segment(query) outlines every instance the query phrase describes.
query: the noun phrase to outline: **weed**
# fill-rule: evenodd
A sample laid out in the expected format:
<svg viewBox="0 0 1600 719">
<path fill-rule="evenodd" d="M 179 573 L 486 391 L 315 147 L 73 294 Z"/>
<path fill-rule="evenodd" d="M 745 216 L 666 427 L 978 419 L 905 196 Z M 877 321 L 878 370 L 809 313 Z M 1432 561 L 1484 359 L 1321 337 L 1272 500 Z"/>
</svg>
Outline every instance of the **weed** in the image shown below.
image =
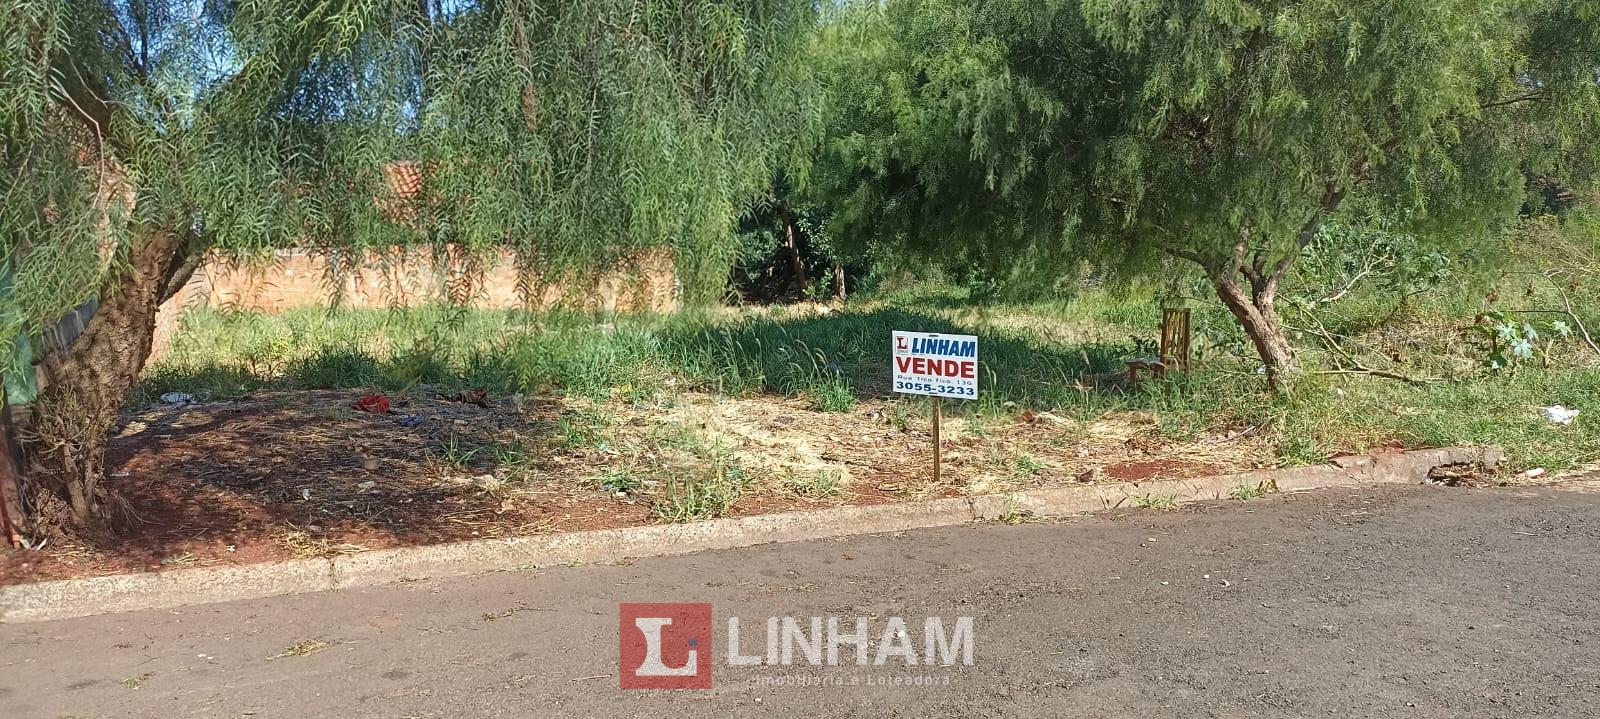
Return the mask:
<svg viewBox="0 0 1600 719">
<path fill-rule="evenodd" d="M 451 466 L 458 468 L 465 468 L 470 467 L 474 459 L 486 448 L 467 439 L 452 431 L 443 447 L 439 448 L 435 453 L 437 457 Z"/>
<path fill-rule="evenodd" d="M 562 445 L 568 449 L 603 449 L 606 444 L 603 429 L 608 423 L 603 416 L 593 412 L 578 411 L 564 414 L 557 419 L 557 428 L 562 440 Z"/>
<path fill-rule="evenodd" d="M 707 440 L 702 433 L 685 424 L 679 423 L 666 423 L 651 428 L 646 439 L 647 443 L 657 449 L 673 449 L 699 456 L 723 455 L 722 449 Z"/>
<path fill-rule="evenodd" d="M 1231 488 L 1229 492 L 1229 497 L 1233 499 L 1244 501 L 1261 497 L 1268 493 L 1271 489 L 1270 484 L 1266 482 L 1262 482 L 1254 485 L 1238 485 Z"/>
<path fill-rule="evenodd" d="M 802 497 L 815 500 L 843 495 L 843 477 L 839 472 L 826 470 L 820 471 L 796 472 L 792 469 L 787 469 L 782 476 L 781 484 Z"/>
<path fill-rule="evenodd" d="M 1021 507 L 1015 496 L 1007 495 L 1005 511 L 998 518 L 1003 524 L 1014 525 L 1042 521 L 1042 518 L 1031 510 Z"/>
<path fill-rule="evenodd" d="M 1176 509 L 1179 505 L 1176 495 L 1164 493 L 1160 494 L 1151 493 L 1147 494 L 1135 495 L 1131 498 L 1136 507 L 1166 511 Z"/>
<path fill-rule="evenodd" d="M 494 445 L 495 461 L 497 466 L 512 468 L 526 468 L 534 462 L 523 445 L 520 441 L 505 442 Z"/>
<path fill-rule="evenodd" d="M 416 381 L 604 401 L 649 402 L 666 386 L 736 395 L 767 393 L 806 398 L 817 411 L 847 411 L 883 386 L 885 341 L 893 329 L 980 334 L 982 345 L 981 399 L 969 425 L 976 436 L 988 432 L 1008 403 L 1077 419 L 1079 429 L 1118 409 L 1154 413 L 1167 437 L 1192 437 L 1209 427 L 1265 424 L 1284 464 L 1317 463 L 1333 451 L 1359 451 L 1387 445 L 1500 444 L 1523 467 L 1569 468 L 1600 455 L 1600 432 L 1586 431 L 1587 414 L 1568 428 L 1539 420 L 1534 408 L 1554 404 L 1583 407 L 1600 393 L 1600 366 L 1579 348 L 1554 358 L 1549 368 L 1526 362 L 1516 374 L 1483 375 L 1480 351 L 1453 332 L 1481 309 L 1481 293 L 1446 287 L 1410 298 L 1405 327 L 1375 328 L 1376 318 L 1392 316 L 1392 297 L 1366 288 L 1347 297 L 1349 319 L 1329 325 L 1348 351 L 1370 366 L 1450 379 L 1417 386 L 1369 378 L 1316 376 L 1327 353 L 1308 342 L 1302 352 L 1307 371 L 1289 400 L 1265 397 L 1254 359 L 1230 354 L 1244 345 L 1231 317 L 1208 306 L 1195 310 L 1196 356 L 1192 371 L 1127 389 L 1112 380 L 1156 333 L 1161 310 L 1155 292 L 1078 291 L 1070 300 L 974 306 L 969 289 L 921 283 L 885 289 L 826 316 L 797 312 L 685 312 L 674 315 L 600 316 L 567 312 L 531 313 L 427 306 L 398 310 L 309 308 L 273 314 L 196 309 L 186 313 L 169 350 L 146 372 L 129 402 L 141 406 L 172 390 L 214 400 L 265 388 L 408 386 Z M 559 442 L 569 450 L 605 447 L 609 421 L 583 410 L 557 419 Z M 893 426 L 905 430 L 925 405 L 900 399 L 890 412 Z M 1587 323 L 1600 323 L 1591 304 L 1577 308 Z"/>
<path fill-rule="evenodd" d="M 1036 475 L 1045 468 L 1045 464 L 1037 458 L 1025 451 L 1019 451 L 1012 461 L 1012 463 L 1015 473 L 1020 476 L 1027 476 Z"/>
<path fill-rule="evenodd" d="M 642 481 L 625 466 L 612 466 L 604 470 L 595 480 L 600 489 L 613 494 L 618 492 L 637 493 L 642 486 Z"/>
<path fill-rule="evenodd" d="M 1280 459 L 1292 465 L 1321 463 L 1327 457 L 1326 452 L 1320 448 L 1313 438 L 1306 434 L 1296 433 L 1289 433 L 1280 438 L 1278 442 L 1277 453 Z"/>
<path fill-rule="evenodd" d="M 653 512 L 658 519 L 671 523 L 691 521 L 725 516 L 742 491 L 749 483 L 749 477 L 743 470 L 730 462 L 720 459 L 703 471 L 667 480 L 662 497 L 653 505 Z"/>
<path fill-rule="evenodd" d="M 332 644 L 320 638 L 310 638 L 301 640 L 287 647 L 280 653 L 268 658 L 275 659 L 306 656 L 323 650 Z"/>
<path fill-rule="evenodd" d="M 119 683 L 132 690 L 137 690 L 141 688 L 144 683 L 156 675 L 152 672 L 147 672 L 136 676 L 122 679 Z"/>
<path fill-rule="evenodd" d="M 826 380 L 817 385 L 810 390 L 812 408 L 818 411 L 831 412 L 847 412 L 855 408 L 857 400 L 853 390 L 845 380 L 835 377 Z"/>
<path fill-rule="evenodd" d="M 691 478 L 669 480 L 663 497 L 654 504 L 653 512 L 657 518 L 665 522 L 674 523 L 725 516 L 734 499 L 733 494 L 727 486 L 711 480 Z"/>
<path fill-rule="evenodd" d="M 892 402 L 890 417 L 892 425 L 898 430 L 906 433 L 909 429 L 909 422 L 910 412 L 909 403 L 901 401 Z"/>
<path fill-rule="evenodd" d="M 987 438 L 990 434 L 989 421 L 980 412 L 972 412 L 968 417 L 966 424 L 967 431 L 974 437 L 979 438 Z"/>
<path fill-rule="evenodd" d="M 728 462 L 722 469 L 724 479 L 738 492 L 742 492 L 750 488 L 756 478 L 736 463 Z"/>
</svg>

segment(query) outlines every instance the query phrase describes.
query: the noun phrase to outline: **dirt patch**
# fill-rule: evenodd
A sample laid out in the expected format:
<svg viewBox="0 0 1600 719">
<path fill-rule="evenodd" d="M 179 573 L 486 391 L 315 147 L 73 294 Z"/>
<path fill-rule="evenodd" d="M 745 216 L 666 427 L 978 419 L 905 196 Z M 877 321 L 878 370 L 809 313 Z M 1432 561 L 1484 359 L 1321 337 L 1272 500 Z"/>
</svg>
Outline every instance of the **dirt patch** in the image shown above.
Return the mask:
<svg viewBox="0 0 1600 719">
<path fill-rule="evenodd" d="M 126 500 L 136 522 L 113 540 L 57 538 L 38 551 L 0 550 L 0 584 L 339 554 L 438 542 L 598 529 L 721 516 L 743 516 L 844 505 L 869 505 L 1075 483 L 1189 477 L 1270 464 L 1270 447 L 1255 438 L 1226 435 L 1177 444 L 1160 438 L 1157 418 L 1141 413 L 1116 413 L 1084 420 L 1027 411 L 1002 417 L 952 416 L 945 421 L 943 482 L 931 482 L 929 418 L 925 401 L 871 400 L 846 413 L 815 412 L 802 400 L 768 397 L 731 398 L 688 392 L 640 399 L 622 387 L 611 398 L 493 397 L 482 407 L 425 387 L 390 399 L 390 413 L 357 411 L 358 391 L 263 392 L 238 400 L 142 410 L 125 414 L 109 447 L 107 483 Z"/>
</svg>

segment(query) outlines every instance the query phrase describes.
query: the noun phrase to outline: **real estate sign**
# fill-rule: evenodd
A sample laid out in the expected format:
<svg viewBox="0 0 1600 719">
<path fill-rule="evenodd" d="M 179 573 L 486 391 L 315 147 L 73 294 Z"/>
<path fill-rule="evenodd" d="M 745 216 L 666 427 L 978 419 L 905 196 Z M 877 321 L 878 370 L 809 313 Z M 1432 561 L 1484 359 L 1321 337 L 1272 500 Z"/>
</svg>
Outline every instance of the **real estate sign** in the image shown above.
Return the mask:
<svg viewBox="0 0 1600 719">
<path fill-rule="evenodd" d="M 893 387 L 895 392 L 962 399 L 976 399 L 978 382 L 977 341 L 976 336 L 916 332 L 894 331 L 892 351 Z"/>
</svg>

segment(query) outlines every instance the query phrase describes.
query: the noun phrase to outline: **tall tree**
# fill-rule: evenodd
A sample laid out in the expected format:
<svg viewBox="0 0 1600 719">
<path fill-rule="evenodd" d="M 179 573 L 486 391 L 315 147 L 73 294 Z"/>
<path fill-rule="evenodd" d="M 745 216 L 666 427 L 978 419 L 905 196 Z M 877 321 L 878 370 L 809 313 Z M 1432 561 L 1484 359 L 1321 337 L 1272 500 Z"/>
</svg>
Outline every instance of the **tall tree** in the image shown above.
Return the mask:
<svg viewBox="0 0 1600 719">
<path fill-rule="evenodd" d="M 1400 217 L 1442 244 L 1483 237 L 1483 226 L 1512 216 L 1523 195 L 1523 169 L 1586 171 L 1600 105 L 1595 69 L 1600 68 L 1600 5 L 1552 0 L 1410 2 L 1299 0 L 893 0 L 857 6 L 836 32 L 875 39 L 827 68 L 829 93 L 836 98 L 827 152 L 816 179 L 836 196 L 836 234 L 905 248 L 909 254 L 986 267 L 1014 277 L 1058 277 L 1087 261 L 1142 272 L 1169 271 L 1173 257 L 1198 266 L 1251 339 L 1275 389 L 1285 388 L 1294 370 L 1292 351 L 1274 303 L 1298 255 L 1330 219 L 1365 211 Z"/>
<path fill-rule="evenodd" d="M 106 434 L 149 354 L 156 313 L 211 251 L 252 252 L 294 244 L 339 253 L 394 245 L 451 246 L 480 259 L 505 246 L 519 251 L 529 290 L 543 277 L 608 269 L 643 248 L 671 249 L 688 301 L 717 298 L 737 250 L 733 222 L 815 122 L 806 112 L 806 69 L 791 58 L 813 27 L 814 7 L 803 0 L 346 1 L 186 0 L 0 1 L 0 194 L 6 208 L 0 214 L 0 338 L 35 335 L 67 309 L 93 299 L 99 303 L 83 334 L 59 356 L 44 359 L 51 381 L 35 401 L 27 451 L 32 475 L 83 524 L 107 520 L 102 474 Z M 27 371 L 25 352 L 6 354 L 7 376 Z"/>
</svg>

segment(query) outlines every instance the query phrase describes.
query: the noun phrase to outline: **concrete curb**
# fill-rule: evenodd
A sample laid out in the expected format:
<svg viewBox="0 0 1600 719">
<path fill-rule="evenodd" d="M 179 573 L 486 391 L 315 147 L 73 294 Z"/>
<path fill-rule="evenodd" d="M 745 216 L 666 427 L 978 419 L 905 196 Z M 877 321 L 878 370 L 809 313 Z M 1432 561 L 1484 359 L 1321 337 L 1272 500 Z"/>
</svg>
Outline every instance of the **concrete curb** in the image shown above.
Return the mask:
<svg viewBox="0 0 1600 719">
<path fill-rule="evenodd" d="M 1475 462 L 1497 467 L 1505 455 L 1495 447 L 1454 447 L 1397 453 L 1340 457 L 1329 464 L 1201 478 L 1048 488 L 1023 492 L 872 506 L 856 506 L 669 525 L 658 525 L 381 550 L 324 559 L 283 561 L 234 567 L 202 568 L 89 578 L 0 587 L 0 623 L 40 621 L 136 610 L 166 608 L 379 585 L 404 580 L 459 577 L 487 572 L 679 554 L 771 543 L 898 531 L 1004 518 L 1023 510 L 1041 516 L 1061 516 L 1131 505 L 1140 495 L 1170 495 L 1179 502 L 1223 499 L 1237 486 L 1267 486 L 1282 492 L 1383 483 L 1419 483 L 1436 466 Z"/>
</svg>

